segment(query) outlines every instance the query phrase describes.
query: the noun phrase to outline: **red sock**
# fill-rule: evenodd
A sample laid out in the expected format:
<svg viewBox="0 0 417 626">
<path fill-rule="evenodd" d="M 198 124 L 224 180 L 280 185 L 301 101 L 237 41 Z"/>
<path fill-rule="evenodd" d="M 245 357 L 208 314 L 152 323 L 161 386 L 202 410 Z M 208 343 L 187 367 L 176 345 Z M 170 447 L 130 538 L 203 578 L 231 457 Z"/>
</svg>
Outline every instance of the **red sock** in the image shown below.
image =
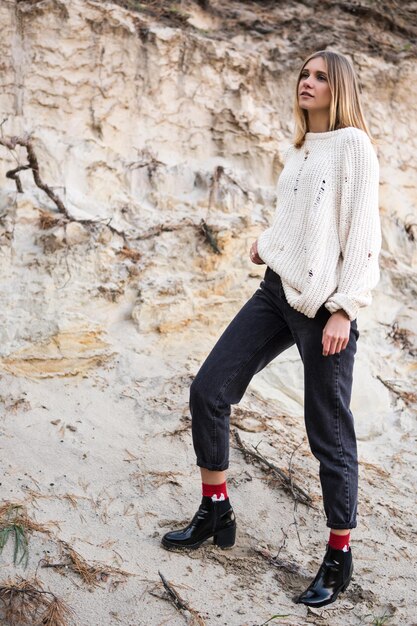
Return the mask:
<svg viewBox="0 0 417 626">
<path fill-rule="evenodd" d="M 337 550 L 342 550 L 345 552 L 349 551 L 350 541 L 350 532 L 344 535 L 339 535 L 334 533 L 330 531 L 329 544 L 330 547 Z"/>
<path fill-rule="evenodd" d="M 214 485 L 210 484 L 202 483 L 202 495 L 210 497 L 213 501 L 226 500 L 228 497 L 227 490 L 226 481 L 221 484 Z"/>
</svg>

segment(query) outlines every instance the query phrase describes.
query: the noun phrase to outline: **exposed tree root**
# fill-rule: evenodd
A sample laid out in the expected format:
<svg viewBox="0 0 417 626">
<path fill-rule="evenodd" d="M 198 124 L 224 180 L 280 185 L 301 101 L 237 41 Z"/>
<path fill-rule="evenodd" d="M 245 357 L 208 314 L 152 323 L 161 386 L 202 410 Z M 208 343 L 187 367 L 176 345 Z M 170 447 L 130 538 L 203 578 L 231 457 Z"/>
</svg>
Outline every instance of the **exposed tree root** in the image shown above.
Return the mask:
<svg viewBox="0 0 417 626">
<path fill-rule="evenodd" d="M 28 164 L 19 166 L 12 170 L 6 171 L 6 176 L 14 180 L 16 184 L 17 191 L 22 194 L 23 190 L 22 185 L 18 174 L 20 170 L 31 169 L 36 185 L 46 193 L 56 205 L 60 213 L 62 213 L 69 221 L 71 218 L 64 204 L 61 200 L 46 183 L 44 183 L 40 177 L 39 170 L 39 166 L 30 134 L 22 137 L 14 136 L 0 138 L 0 145 L 3 145 L 13 152 L 18 144 L 19 145 L 26 148 L 28 161 Z"/>
</svg>

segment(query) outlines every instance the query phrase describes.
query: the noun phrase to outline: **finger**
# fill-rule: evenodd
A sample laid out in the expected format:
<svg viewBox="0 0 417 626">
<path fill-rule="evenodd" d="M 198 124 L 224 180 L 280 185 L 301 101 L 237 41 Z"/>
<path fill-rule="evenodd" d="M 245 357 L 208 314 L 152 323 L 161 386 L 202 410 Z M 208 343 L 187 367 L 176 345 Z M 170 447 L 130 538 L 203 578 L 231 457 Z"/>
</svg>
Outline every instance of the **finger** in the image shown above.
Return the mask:
<svg viewBox="0 0 417 626">
<path fill-rule="evenodd" d="M 342 351 L 342 350 L 346 349 L 347 346 L 349 341 L 349 337 L 341 337 L 339 338 L 338 347 L 338 351 Z"/>
<path fill-rule="evenodd" d="M 341 352 L 342 351 L 346 348 L 348 341 L 349 340 L 344 337 L 342 337 L 340 338 L 339 339 L 337 348 L 337 352 Z"/>
<path fill-rule="evenodd" d="M 331 337 L 329 343 L 329 347 L 328 354 L 330 355 L 334 355 L 336 351 L 338 339 L 337 337 Z"/>
<path fill-rule="evenodd" d="M 341 346 L 340 338 L 339 337 L 335 337 L 333 340 L 332 345 L 333 350 L 332 354 L 335 354 L 340 352 Z"/>
<path fill-rule="evenodd" d="M 329 340 L 327 344 L 327 351 L 326 356 L 331 356 L 333 354 L 332 347 L 332 342 Z"/>
</svg>

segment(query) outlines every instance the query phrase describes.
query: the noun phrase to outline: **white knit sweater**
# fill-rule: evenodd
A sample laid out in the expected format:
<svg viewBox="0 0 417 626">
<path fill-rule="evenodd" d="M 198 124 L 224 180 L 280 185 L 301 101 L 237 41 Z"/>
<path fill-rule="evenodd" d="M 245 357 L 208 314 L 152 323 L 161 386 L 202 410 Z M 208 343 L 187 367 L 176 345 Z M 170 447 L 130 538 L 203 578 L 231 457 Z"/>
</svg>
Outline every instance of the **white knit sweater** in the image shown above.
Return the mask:
<svg viewBox="0 0 417 626">
<path fill-rule="evenodd" d="M 284 166 L 277 183 L 277 206 L 273 225 L 258 237 L 258 253 L 262 260 L 281 277 L 288 304 L 312 319 L 322 304 L 332 313 L 342 308 L 352 320 L 356 319 L 359 308 L 371 304 L 371 291 L 379 281 L 380 275 L 378 258 L 381 246 L 381 231 L 378 201 L 379 165 L 376 153 L 367 134 L 354 126 L 325 132 L 307 132 L 304 144 L 299 150 L 291 144 L 284 154 Z"/>
</svg>

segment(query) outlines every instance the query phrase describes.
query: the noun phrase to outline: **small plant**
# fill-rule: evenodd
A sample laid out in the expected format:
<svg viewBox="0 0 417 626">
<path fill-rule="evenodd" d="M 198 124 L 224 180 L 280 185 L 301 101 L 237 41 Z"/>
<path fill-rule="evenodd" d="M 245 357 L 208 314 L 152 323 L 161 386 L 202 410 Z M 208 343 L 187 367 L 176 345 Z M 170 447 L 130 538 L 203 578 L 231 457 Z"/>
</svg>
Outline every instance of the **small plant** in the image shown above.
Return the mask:
<svg viewBox="0 0 417 626">
<path fill-rule="evenodd" d="M 0 510 L 0 554 L 11 535 L 14 539 L 14 546 L 13 561 L 16 566 L 24 560 L 24 567 L 27 567 L 28 559 L 28 542 L 24 527 L 22 524 L 22 514 L 23 508 L 20 504 L 6 503 Z"/>
<path fill-rule="evenodd" d="M 0 555 L 10 536 L 14 539 L 14 546 L 13 561 L 16 566 L 23 562 L 25 569 L 28 563 L 28 540 L 27 533 L 31 531 L 35 531 L 47 533 L 51 532 L 47 526 L 39 524 L 30 518 L 27 513 L 26 507 L 22 504 L 10 502 L 5 502 L 0 508 Z"/>
<path fill-rule="evenodd" d="M 211 227 L 207 225 L 203 218 L 200 223 L 200 229 L 204 236 L 208 244 L 209 244 L 216 254 L 221 254 L 221 250 L 219 249 L 216 236 L 213 231 Z"/>
<path fill-rule="evenodd" d="M 269 623 L 273 620 L 283 618 L 289 617 L 289 615 L 280 615 L 276 614 L 278 615 L 274 615 L 267 620 L 267 621 L 260 625 L 263 626 L 264 626 Z"/>
<path fill-rule="evenodd" d="M 385 611 L 384 613 L 381 617 L 377 617 L 371 614 L 366 614 L 365 619 L 369 617 L 371 617 L 373 620 L 371 624 L 371 626 L 384 626 L 390 618 L 392 616 L 388 614 L 387 615 Z"/>
<path fill-rule="evenodd" d="M 0 551 L 1 553 L 11 534 L 14 538 L 15 543 L 14 546 L 13 561 L 15 565 L 19 565 L 23 559 L 25 568 L 27 567 L 28 559 L 28 541 L 23 527 L 19 524 L 12 521 L 0 530 Z M 18 561 L 19 554 L 20 552 L 20 558 Z"/>
<path fill-rule="evenodd" d="M 175 6 L 171 6 L 166 9 L 168 12 L 178 16 L 179 17 L 183 19 L 188 19 L 190 16 L 190 14 L 184 11 L 180 8 Z"/>
</svg>

